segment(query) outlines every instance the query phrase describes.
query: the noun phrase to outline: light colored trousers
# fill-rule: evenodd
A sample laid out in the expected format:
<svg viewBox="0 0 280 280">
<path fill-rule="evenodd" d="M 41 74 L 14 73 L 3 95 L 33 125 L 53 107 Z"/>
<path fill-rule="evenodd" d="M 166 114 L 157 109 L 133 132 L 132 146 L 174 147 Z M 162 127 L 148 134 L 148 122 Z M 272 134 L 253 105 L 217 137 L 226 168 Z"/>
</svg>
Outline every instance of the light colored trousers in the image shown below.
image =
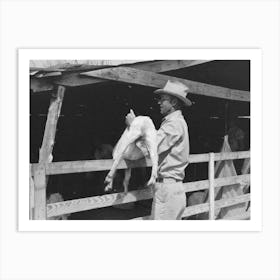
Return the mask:
<svg viewBox="0 0 280 280">
<path fill-rule="evenodd" d="M 186 197 L 183 186 L 183 182 L 172 182 L 167 182 L 161 183 L 157 182 L 153 189 L 153 199 L 151 217 L 149 217 L 153 220 L 180 220 L 186 207 Z"/>
</svg>

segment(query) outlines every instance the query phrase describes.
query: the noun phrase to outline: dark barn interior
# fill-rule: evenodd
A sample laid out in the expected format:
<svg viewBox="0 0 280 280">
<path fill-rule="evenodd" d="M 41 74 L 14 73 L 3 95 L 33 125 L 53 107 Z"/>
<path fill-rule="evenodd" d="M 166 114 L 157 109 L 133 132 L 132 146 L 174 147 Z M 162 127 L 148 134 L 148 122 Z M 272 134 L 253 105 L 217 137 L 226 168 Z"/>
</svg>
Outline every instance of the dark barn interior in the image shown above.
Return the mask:
<svg viewBox="0 0 280 280">
<path fill-rule="evenodd" d="M 102 144 L 109 144 L 114 146 L 125 128 L 125 117 L 131 107 L 137 115 L 147 115 L 151 117 L 158 129 L 162 120 L 154 93 L 154 88 L 111 81 L 104 83 L 98 83 L 90 85 L 73 87 L 67 87 L 64 98 L 57 129 L 53 151 L 53 162 L 60 161 L 68 161 L 94 159 L 94 152 Z M 239 127 L 245 132 L 245 150 L 250 150 L 250 103 L 203 96 L 190 93 L 189 97 L 193 103 L 192 107 L 183 112 L 189 128 L 190 144 L 190 150 L 191 154 L 214 152 L 219 152 L 223 142 L 223 138 L 228 128 L 228 120 L 233 115 L 238 116 Z M 250 91 L 250 61 L 215 61 L 164 73 L 172 76 L 229 88 Z M 87 176 L 83 173 L 50 176 L 46 193 L 61 192 L 65 200 L 94 195 L 103 194 L 102 182 L 107 172 L 96 172 Z M 38 163 L 39 155 L 39 149 L 42 142 L 44 129 L 51 97 L 51 92 L 31 93 L 30 104 L 30 163 Z M 207 163 L 189 165 L 186 170 L 186 176 L 185 181 L 193 181 L 207 179 Z M 131 186 L 143 187 L 148 174 L 144 175 L 137 168 L 132 175 Z M 86 219 L 86 212 L 99 213 L 100 209 L 72 214 L 75 219 Z M 122 172 L 119 172 L 120 176 L 116 178 L 116 191 L 120 191 Z M 93 189 L 91 184 L 92 180 L 99 183 Z M 118 212 L 122 210 L 114 209 Z"/>
</svg>

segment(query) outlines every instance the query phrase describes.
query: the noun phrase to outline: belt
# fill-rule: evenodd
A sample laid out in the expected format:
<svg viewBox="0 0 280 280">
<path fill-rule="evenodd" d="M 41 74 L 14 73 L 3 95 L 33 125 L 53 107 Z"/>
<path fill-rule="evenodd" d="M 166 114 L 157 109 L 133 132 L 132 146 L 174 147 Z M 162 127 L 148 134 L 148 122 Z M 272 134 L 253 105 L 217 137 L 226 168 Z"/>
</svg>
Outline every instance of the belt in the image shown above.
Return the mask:
<svg viewBox="0 0 280 280">
<path fill-rule="evenodd" d="M 157 178 L 156 182 L 163 183 L 169 183 L 182 182 L 182 180 L 178 180 L 173 178 Z"/>
</svg>

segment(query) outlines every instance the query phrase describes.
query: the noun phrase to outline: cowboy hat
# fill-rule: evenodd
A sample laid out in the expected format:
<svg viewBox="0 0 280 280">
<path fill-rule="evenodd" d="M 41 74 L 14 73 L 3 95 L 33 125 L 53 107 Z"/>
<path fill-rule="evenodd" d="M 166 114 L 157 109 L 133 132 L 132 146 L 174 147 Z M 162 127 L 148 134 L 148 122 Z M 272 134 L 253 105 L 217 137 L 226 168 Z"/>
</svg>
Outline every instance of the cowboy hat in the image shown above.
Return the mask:
<svg viewBox="0 0 280 280">
<path fill-rule="evenodd" d="M 187 96 L 189 89 L 187 86 L 182 83 L 181 82 L 168 80 L 164 88 L 155 90 L 154 93 L 159 94 L 168 94 L 176 97 L 182 101 L 185 106 L 191 106 L 192 104 L 192 103 L 187 97 Z"/>
</svg>

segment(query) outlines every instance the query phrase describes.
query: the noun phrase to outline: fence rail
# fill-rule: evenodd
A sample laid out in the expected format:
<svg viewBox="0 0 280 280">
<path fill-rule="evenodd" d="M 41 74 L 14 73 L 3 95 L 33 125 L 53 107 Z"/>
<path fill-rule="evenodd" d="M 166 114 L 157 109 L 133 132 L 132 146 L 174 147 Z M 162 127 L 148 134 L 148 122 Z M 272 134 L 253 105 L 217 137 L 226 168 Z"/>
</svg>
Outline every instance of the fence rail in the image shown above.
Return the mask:
<svg viewBox="0 0 280 280">
<path fill-rule="evenodd" d="M 69 161 L 46 163 L 45 168 L 46 175 L 54 175 L 63 174 L 76 173 L 96 171 L 101 171 L 110 170 L 112 165 L 113 161 L 112 159 L 108 159 L 104 160 L 95 160 L 73 161 Z M 214 153 L 214 161 L 225 160 L 239 159 L 250 158 L 250 151 L 241 151 L 243 152 L 219 153 Z M 151 160 L 142 159 L 137 161 L 121 161 L 116 169 L 121 169 L 141 167 L 151 167 Z M 200 163 L 209 161 L 209 154 L 194 154 L 189 157 L 189 163 Z M 38 168 L 39 164 L 32 164 L 31 170 L 34 177 L 35 170 Z"/>
<path fill-rule="evenodd" d="M 152 197 L 152 190 L 150 187 L 141 190 L 133 191 L 126 193 L 116 193 L 90 197 L 49 204 L 47 206 L 47 217 L 49 218 L 55 216 L 72 213 L 89 210 L 116 205 L 144 200 L 151 199 Z M 250 184 L 250 175 L 241 175 L 237 176 L 223 178 L 219 178 L 215 179 L 214 187 L 219 187 L 239 183 Z M 186 193 L 200 190 L 204 190 L 209 188 L 209 180 L 203 180 L 201 181 L 191 182 L 183 184 L 185 189 Z M 195 214 L 206 212 L 208 208 L 204 211 L 196 213 Z"/>
<path fill-rule="evenodd" d="M 197 205 L 187 207 L 184 213 L 184 217 L 206 212 L 209 212 L 209 219 L 215 219 L 214 213 L 216 209 L 250 201 L 250 193 L 232 198 L 224 199 L 215 201 L 214 194 L 214 188 L 236 184 L 250 184 L 250 174 L 221 178 L 214 178 L 214 161 L 250 158 L 250 151 L 243 152 L 217 153 L 191 155 L 189 162 L 194 163 L 209 162 L 209 179 L 207 180 L 184 183 L 185 193 L 208 189 L 209 191 L 209 202 Z M 34 211 L 36 219 L 44 219 L 60 215 L 89 210 L 148 199 L 152 199 L 152 192 L 151 188 L 146 188 L 141 190 L 133 191 L 126 193 L 117 193 L 72 200 L 44 205 L 40 205 L 40 202 L 34 202 L 35 207 Z M 42 164 L 32 164 L 30 170 L 31 174 L 31 178 L 34 177 L 35 189 L 33 190 L 43 192 L 39 185 L 39 187 L 35 185 L 49 175 L 110 170 L 112 164 L 112 160 L 89 160 L 85 161 L 58 162 Z M 140 160 L 135 162 L 124 161 L 119 164 L 118 169 L 132 168 L 137 167 L 150 167 L 152 163 L 148 160 Z M 241 218 L 248 218 L 248 214 L 244 214 Z M 136 219 L 146 219 L 149 217 L 142 217 Z M 32 189 L 32 184 L 29 185 Z"/>
</svg>

